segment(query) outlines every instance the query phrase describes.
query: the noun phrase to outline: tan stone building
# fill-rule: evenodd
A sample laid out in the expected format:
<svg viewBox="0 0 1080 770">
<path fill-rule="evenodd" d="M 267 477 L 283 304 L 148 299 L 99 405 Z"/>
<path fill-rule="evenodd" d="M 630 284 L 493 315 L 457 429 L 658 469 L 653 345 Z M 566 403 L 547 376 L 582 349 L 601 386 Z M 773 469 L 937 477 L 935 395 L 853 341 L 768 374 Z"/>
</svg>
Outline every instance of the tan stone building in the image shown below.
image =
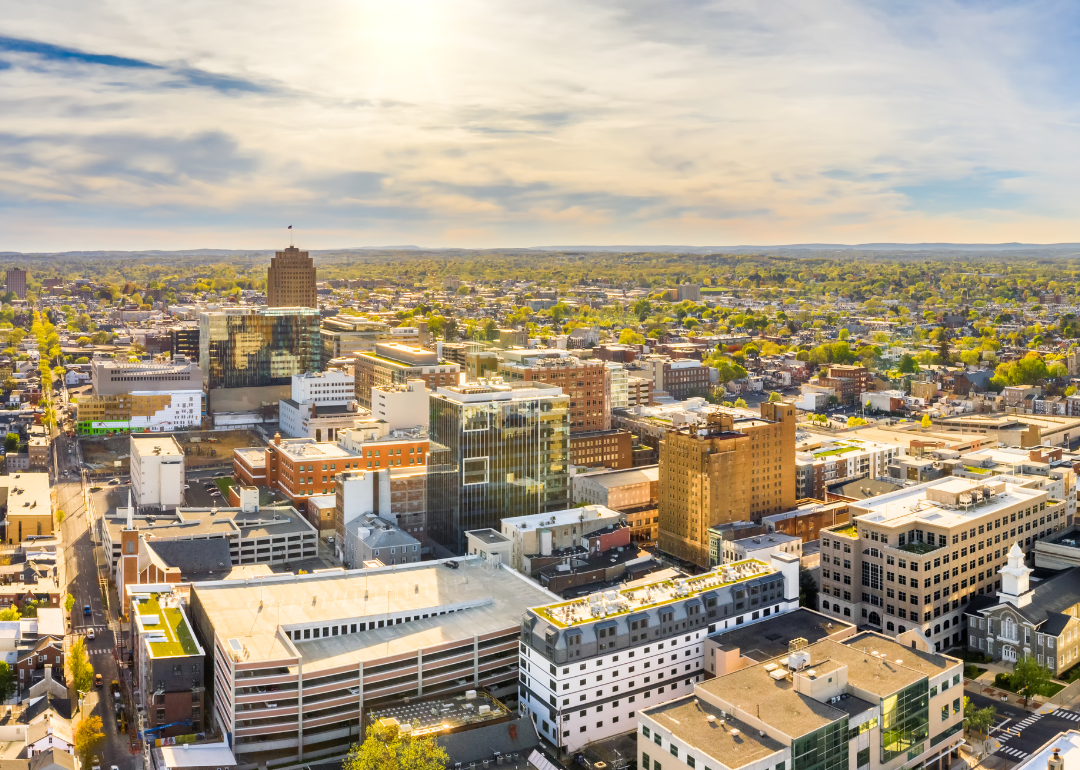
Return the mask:
<svg viewBox="0 0 1080 770">
<path fill-rule="evenodd" d="M 760 521 L 762 517 L 792 509 L 796 502 L 795 455 L 795 406 L 783 403 L 762 403 L 761 418 L 743 418 L 727 412 L 712 412 L 706 425 L 669 430 L 660 444 L 659 481 L 659 543 L 661 551 L 703 567 L 709 567 L 709 527 L 741 520 Z"/>
<path fill-rule="evenodd" d="M 1030 552 L 1037 540 L 1066 527 L 1065 502 L 1050 497 L 1037 480 L 1025 481 L 1005 475 L 982 480 L 948 477 L 849 504 L 851 522 L 821 531 L 821 587 L 819 598 L 821 611 L 893 636 L 918 627 L 938 651 L 962 642 L 964 609 L 975 597 L 992 595 L 1001 588 L 1001 568 L 1007 565 L 1009 548 L 1016 543 L 1022 552 Z"/>
<path fill-rule="evenodd" d="M 372 388 L 407 384 L 410 379 L 422 379 L 426 388 L 433 391 L 440 387 L 457 385 L 460 378 L 461 365 L 440 360 L 436 352 L 413 346 L 390 342 L 391 343 L 376 343 L 374 352 L 361 352 L 357 354 L 354 365 L 355 394 L 357 402 L 366 409 L 372 409 Z"/>
<path fill-rule="evenodd" d="M 316 269 L 308 253 L 291 246 L 284 251 L 277 251 L 268 270 L 267 291 L 267 307 L 298 307 L 317 308 Z"/>
</svg>

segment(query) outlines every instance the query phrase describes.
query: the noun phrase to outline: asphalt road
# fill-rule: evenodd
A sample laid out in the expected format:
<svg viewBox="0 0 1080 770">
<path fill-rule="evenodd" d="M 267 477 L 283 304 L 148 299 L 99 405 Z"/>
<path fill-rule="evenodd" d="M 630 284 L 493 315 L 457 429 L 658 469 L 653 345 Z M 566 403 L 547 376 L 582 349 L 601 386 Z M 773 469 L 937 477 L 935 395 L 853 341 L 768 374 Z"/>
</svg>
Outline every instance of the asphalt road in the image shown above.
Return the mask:
<svg viewBox="0 0 1080 770">
<path fill-rule="evenodd" d="M 76 467 L 74 458 L 67 460 L 67 439 L 61 436 L 56 443 L 60 482 L 56 486 L 59 509 L 65 510 L 65 518 L 60 526 L 64 550 L 64 577 L 67 583 L 67 591 L 76 599 L 69 618 L 69 643 L 80 637 L 84 638 L 90 661 L 96 673 L 102 674 L 104 685 L 86 695 L 82 713 L 93 713 L 101 718 L 106 739 L 100 751 L 104 767 L 117 766 L 122 770 L 132 770 L 142 763 L 131 752 L 127 735 L 119 735 L 109 692 L 109 682 L 119 678 L 115 654 L 116 639 L 109 626 L 107 610 L 102 600 L 98 567 L 79 480 L 64 481 L 64 472 Z M 86 636 L 90 627 L 95 630 L 95 639 L 91 640 Z M 83 607 L 90 605 L 91 615 L 85 615 Z"/>
<path fill-rule="evenodd" d="M 991 749 L 994 755 L 1002 758 L 1009 762 L 1019 763 L 1064 731 L 1080 728 L 1080 712 L 1059 709 L 1049 714 L 1032 714 L 1024 711 L 1018 718 L 1010 718 L 999 723 L 991 733 L 994 742 Z"/>
</svg>

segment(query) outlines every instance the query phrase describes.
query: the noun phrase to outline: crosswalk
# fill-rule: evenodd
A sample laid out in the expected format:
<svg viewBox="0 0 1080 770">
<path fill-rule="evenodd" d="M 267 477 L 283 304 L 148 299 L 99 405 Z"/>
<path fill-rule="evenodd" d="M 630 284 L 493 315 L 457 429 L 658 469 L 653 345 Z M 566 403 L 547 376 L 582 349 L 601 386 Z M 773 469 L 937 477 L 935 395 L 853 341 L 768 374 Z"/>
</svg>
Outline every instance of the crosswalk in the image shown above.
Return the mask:
<svg viewBox="0 0 1080 770">
<path fill-rule="evenodd" d="M 1024 728 L 1038 721 L 1043 715 L 1041 714 L 1033 714 L 1022 721 L 1014 724 L 1003 731 L 1013 737 L 1019 736 Z"/>
<path fill-rule="evenodd" d="M 1051 715 L 1057 717 L 1080 723 L 1080 713 L 1077 712 L 1059 708 L 1052 712 Z"/>
<path fill-rule="evenodd" d="M 1028 756 L 1028 752 L 1006 746 L 1004 746 L 995 753 L 996 755 L 1009 757 L 1009 758 L 1017 760 L 1026 758 Z"/>
</svg>

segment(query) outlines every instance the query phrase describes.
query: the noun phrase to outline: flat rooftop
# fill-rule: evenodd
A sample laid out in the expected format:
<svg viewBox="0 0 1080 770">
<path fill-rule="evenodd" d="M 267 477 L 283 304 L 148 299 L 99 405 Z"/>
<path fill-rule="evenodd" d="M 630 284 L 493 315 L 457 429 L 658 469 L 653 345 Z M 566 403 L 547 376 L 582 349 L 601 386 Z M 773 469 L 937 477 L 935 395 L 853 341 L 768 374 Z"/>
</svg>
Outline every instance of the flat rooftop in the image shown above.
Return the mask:
<svg viewBox="0 0 1080 770">
<path fill-rule="evenodd" d="M 810 660 L 803 672 L 814 670 L 819 677 L 846 666 L 848 684 L 874 696 L 885 697 L 921 680 L 941 674 L 951 666 L 959 665 L 958 661 L 939 654 L 918 651 L 877 634 L 863 633 L 842 642 L 825 638 L 802 649 L 810 653 Z M 791 679 L 774 680 L 765 666 L 771 663 L 783 664 L 787 656 L 785 652 L 767 661 L 705 682 L 698 687 L 745 712 L 760 713 L 763 720 L 791 736 L 803 735 L 846 716 L 862 715 L 875 705 L 851 695 L 834 704 L 821 702 L 796 691 Z"/>
<path fill-rule="evenodd" d="M 354 453 L 342 448 L 337 443 L 318 442 L 310 438 L 298 438 L 296 439 L 283 439 L 278 445 L 275 441 L 274 447 L 293 460 L 318 461 L 328 460 L 351 459 L 359 456 Z"/>
<path fill-rule="evenodd" d="M 641 710 L 646 715 L 687 745 L 692 746 L 721 761 L 732 770 L 750 765 L 782 752 L 786 746 L 767 735 L 761 736 L 757 729 L 734 718 L 701 699 L 686 697 Z M 641 748 L 648 753 L 653 753 L 645 743 Z M 710 723 L 709 716 L 715 718 Z"/>
<path fill-rule="evenodd" d="M 277 575 L 259 579 L 192 584 L 193 601 L 198 601 L 217 634 L 224 640 L 235 640 L 249 651 L 245 662 L 289 659 L 299 650 L 306 672 L 376 660 L 425 648 L 519 626 L 523 608 L 550 603 L 556 597 L 509 568 L 493 569 L 479 558 L 458 558 L 458 570 L 437 561 L 364 570 L 321 572 L 305 575 Z M 314 624 L 332 624 L 339 621 L 372 622 L 393 613 L 412 612 L 421 615 L 456 605 L 462 609 L 442 615 L 354 633 L 286 644 L 277 632 L 278 628 Z"/>
<path fill-rule="evenodd" d="M 904 526 L 918 522 L 950 527 L 991 514 L 1013 505 L 1036 502 L 1047 494 L 1043 491 L 1011 483 L 1002 476 L 978 480 L 954 477 L 932 481 L 922 485 L 904 488 L 882 495 L 850 503 L 851 517 L 862 522 L 881 523 L 891 526 Z M 953 497 L 960 500 L 978 490 L 990 487 L 1003 489 L 980 502 L 965 505 L 948 503 L 934 497 Z"/>
<path fill-rule="evenodd" d="M 609 519 L 616 520 L 622 518 L 625 514 L 600 505 L 587 505 L 549 513 L 506 518 L 501 520 L 501 524 L 523 530 L 531 530 L 565 526 L 590 520 Z"/>
<path fill-rule="evenodd" d="M 201 537 L 236 533 L 245 538 L 271 537 L 315 531 L 303 515 L 290 506 L 260 507 L 257 511 L 246 513 L 239 508 L 228 507 L 214 508 L 179 508 L 172 511 L 133 516 L 134 527 L 149 538 L 170 538 Z M 120 533 L 126 525 L 125 517 L 114 514 L 105 518 L 111 541 L 115 544 L 120 543 Z"/>
<path fill-rule="evenodd" d="M 805 608 L 800 608 L 791 612 L 771 617 L 750 625 L 740 626 L 710 635 L 709 639 L 725 649 L 738 649 L 741 655 L 760 663 L 782 656 L 788 652 L 790 641 L 801 637 L 811 644 L 844 630 L 854 628 L 851 624 L 842 621 Z"/>
<path fill-rule="evenodd" d="M 584 598 L 533 608 L 535 613 L 558 628 L 565 628 L 595 620 L 648 609 L 695 596 L 706 591 L 758 577 L 776 574 L 776 570 L 764 562 L 756 559 L 748 559 L 717 567 L 713 571 L 691 578 L 664 579 L 645 583 L 635 587 L 596 593 Z"/>
<path fill-rule="evenodd" d="M 615 470 L 604 472 L 594 472 L 582 474 L 578 474 L 578 478 L 587 478 L 592 482 L 609 489 L 633 484 L 650 483 L 659 480 L 659 465 L 650 465 L 620 470 Z"/>
<path fill-rule="evenodd" d="M 183 449 L 172 435 L 136 434 L 132 433 L 130 437 L 132 450 L 143 456 L 154 455 L 184 457 Z"/>
<path fill-rule="evenodd" d="M 488 528 L 473 530 L 468 531 L 467 533 L 488 544 L 494 544 L 510 542 L 509 539 L 494 529 Z"/>
</svg>

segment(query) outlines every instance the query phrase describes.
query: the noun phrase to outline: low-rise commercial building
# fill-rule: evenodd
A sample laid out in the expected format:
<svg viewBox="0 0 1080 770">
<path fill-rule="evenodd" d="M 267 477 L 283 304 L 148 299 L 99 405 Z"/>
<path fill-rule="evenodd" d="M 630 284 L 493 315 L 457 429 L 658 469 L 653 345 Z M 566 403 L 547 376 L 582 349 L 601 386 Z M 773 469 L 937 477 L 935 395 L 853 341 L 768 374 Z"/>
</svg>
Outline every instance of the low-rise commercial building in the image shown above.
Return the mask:
<svg viewBox="0 0 1080 770">
<path fill-rule="evenodd" d="M 54 522 L 52 497 L 48 473 L 17 472 L 12 474 L 9 468 L 9 475 L 0 477 L 0 514 L 3 514 L 4 538 L 10 545 L 54 534 Z"/>
<path fill-rule="evenodd" d="M 742 561 L 746 559 L 755 559 L 766 561 L 774 553 L 789 553 L 801 559 L 802 553 L 802 539 L 794 536 L 778 534 L 769 534 L 731 540 L 723 540 L 721 552 L 724 564 Z"/>
<path fill-rule="evenodd" d="M 556 512 L 501 519 L 500 533 L 511 541 L 510 568 L 525 572 L 527 557 L 537 554 L 548 555 L 554 551 L 577 546 L 583 537 L 592 532 L 605 529 L 623 521 L 623 513 L 598 505 L 587 505 Z"/>
<path fill-rule="evenodd" d="M 928 651 L 924 640 L 912 637 L 909 646 L 873 633 L 861 633 L 840 641 L 828 637 L 808 645 L 805 639 L 792 640 L 789 652 L 698 684 L 679 698 L 638 711 L 639 767 L 691 770 L 701 767 L 756 770 L 798 768 L 897 770 L 908 765 L 945 770 L 962 742 L 963 712 L 962 661 Z"/>
</svg>

